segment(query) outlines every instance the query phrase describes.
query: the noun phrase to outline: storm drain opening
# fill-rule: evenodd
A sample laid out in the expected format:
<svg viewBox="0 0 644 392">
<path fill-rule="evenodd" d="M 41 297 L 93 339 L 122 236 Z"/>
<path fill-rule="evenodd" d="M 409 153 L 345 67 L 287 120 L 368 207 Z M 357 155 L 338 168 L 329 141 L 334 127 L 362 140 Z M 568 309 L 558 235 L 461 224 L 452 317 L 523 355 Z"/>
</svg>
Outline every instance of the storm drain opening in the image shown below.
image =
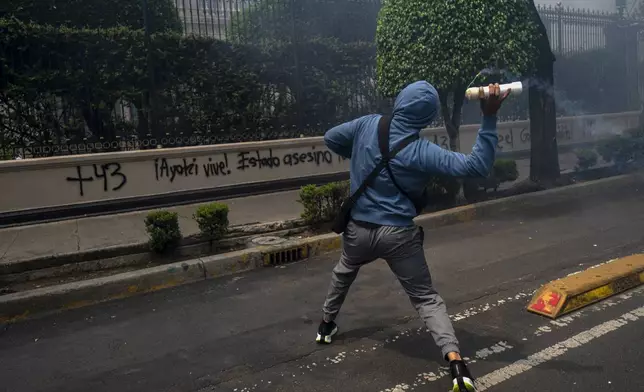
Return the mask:
<svg viewBox="0 0 644 392">
<path fill-rule="evenodd" d="M 308 254 L 308 249 L 305 245 L 300 247 L 292 248 L 264 254 L 264 266 L 273 266 L 296 262 L 307 258 Z"/>
</svg>

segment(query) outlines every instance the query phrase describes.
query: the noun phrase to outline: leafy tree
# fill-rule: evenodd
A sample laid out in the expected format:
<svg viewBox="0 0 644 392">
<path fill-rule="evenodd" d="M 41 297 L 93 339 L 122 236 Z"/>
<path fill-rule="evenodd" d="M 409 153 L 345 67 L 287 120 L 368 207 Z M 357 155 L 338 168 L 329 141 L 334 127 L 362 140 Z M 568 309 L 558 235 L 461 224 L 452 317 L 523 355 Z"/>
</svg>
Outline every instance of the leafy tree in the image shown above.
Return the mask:
<svg viewBox="0 0 644 392">
<path fill-rule="evenodd" d="M 504 70 L 503 75 L 496 75 L 497 81 L 505 81 L 505 75 L 524 75 L 530 71 L 534 56 L 534 39 L 536 28 L 525 2 L 513 0 L 386 0 L 379 16 L 376 38 L 377 48 L 377 80 L 379 91 L 388 96 L 394 96 L 406 85 L 414 80 L 425 79 L 434 84 L 439 93 L 443 120 L 450 138 L 450 149 L 457 150 L 462 107 L 466 88 L 479 71 L 491 67 Z M 479 85 L 493 80 L 488 77 L 477 80 Z"/>
<path fill-rule="evenodd" d="M 11 16 L 23 21 L 56 26 L 63 26 L 81 28 L 107 28 L 120 26 L 136 29 L 144 29 L 142 0 L 3 0 L 0 5 L 0 18 Z M 177 14 L 175 2 L 171 0 L 148 0 L 149 24 L 150 32 L 173 31 L 177 32 L 181 31 L 181 23 Z"/>
</svg>

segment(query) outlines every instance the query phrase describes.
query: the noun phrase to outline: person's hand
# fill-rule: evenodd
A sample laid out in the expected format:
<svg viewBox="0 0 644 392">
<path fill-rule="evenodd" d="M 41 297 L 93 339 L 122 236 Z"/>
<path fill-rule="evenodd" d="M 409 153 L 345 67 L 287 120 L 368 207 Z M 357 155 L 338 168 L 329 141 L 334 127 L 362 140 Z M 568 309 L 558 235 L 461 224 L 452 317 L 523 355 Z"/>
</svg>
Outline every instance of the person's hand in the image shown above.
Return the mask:
<svg viewBox="0 0 644 392">
<path fill-rule="evenodd" d="M 503 101 L 511 94 L 511 90 L 507 90 L 502 96 L 500 92 L 500 87 L 498 83 L 496 84 L 489 84 L 489 98 L 481 98 L 481 108 L 483 115 L 488 116 L 495 116 L 502 105 Z"/>
</svg>

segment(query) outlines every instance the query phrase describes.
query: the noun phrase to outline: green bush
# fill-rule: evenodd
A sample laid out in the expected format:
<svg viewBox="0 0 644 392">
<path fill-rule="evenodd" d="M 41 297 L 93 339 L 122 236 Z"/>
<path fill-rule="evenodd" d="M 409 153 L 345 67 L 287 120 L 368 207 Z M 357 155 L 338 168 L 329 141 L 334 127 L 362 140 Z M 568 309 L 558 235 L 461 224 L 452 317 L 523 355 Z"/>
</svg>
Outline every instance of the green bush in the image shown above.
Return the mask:
<svg viewBox="0 0 644 392">
<path fill-rule="evenodd" d="M 182 235 L 179 226 L 177 213 L 164 210 L 150 212 L 145 219 L 145 226 L 150 238 L 149 241 L 150 248 L 157 253 L 163 253 L 176 247 L 181 239 Z"/>
<path fill-rule="evenodd" d="M 211 241 L 220 239 L 227 233 L 229 222 L 228 218 L 229 208 L 226 204 L 215 202 L 198 207 L 193 216 L 202 234 Z"/>
<path fill-rule="evenodd" d="M 621 135 L 616 135 L 598 143 L 597 150 L 605 162 L 614 163 L 619 169 L 623 169 L 628 164 L 640 165 L 644 164 L 644 130 L 637 128 L 626 131 Z"/>
<path fill-rule="evenodd" d="M 498 179 L 501 183 L 505 182 L 509 182 L 516 181 L 519 175 L 516 161 L 509 159 L 497 159 L 494 163 L 492 175 Z"/>
<path fill-rule="evenodd" d="M 496 192 L 501 183 L 516 181 L 519 175 L 516 161 L 509 159 L 499 159 L 494 162 L 494 165 L 488 177 L 484 178 L 469 178 L 464 181 L 464 195 L 466 200 L 471 203 L 477 202 L 485 199 L 488 189 L 492 189 Z"/>
<path fill-rule="evenodd" d="M 303 205 L 304 211 L 301 216 L 308 225 L 315 225 L 330 221 L 336 217 L 340 210 L 342 203 L 349 195 L 350 185 L 348 181 L 330 183 L 322 186 L 308 185 L 301 188 L 298 202 Z"/>
<path fill-rule="evenodd" d="M 424 191 L 423 197 L 424 199 L 424 208 L 428 208 L 432 210 L 445 208 L 453 206 L 455 203 L 461 187 L 461 184 L 459 180 L 453 177 L 436 175 L 431 177 Z"/>
<path fill-rule="evenodd" d="M 583 149 L 575 151 L 577 157 L 577 161 L 576 170 L 580 171 L 589 169 L 597 165 L 598 159 L 598 154 L 594 150 L 590 149 Z"/>
</svg>

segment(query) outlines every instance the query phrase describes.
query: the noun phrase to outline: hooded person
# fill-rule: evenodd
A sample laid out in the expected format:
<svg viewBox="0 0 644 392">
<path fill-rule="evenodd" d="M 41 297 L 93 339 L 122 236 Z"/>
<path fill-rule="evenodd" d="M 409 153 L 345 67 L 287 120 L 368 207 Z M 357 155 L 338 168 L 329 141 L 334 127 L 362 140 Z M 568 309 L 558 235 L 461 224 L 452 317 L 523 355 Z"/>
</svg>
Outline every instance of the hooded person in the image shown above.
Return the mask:
<svg viewBox="0 0 644 392">
<path fill-rule="evenodd" d="M 423 249 L 424 235 L 422 228 L 415 225 L 413 220 L 419 213 L 417 200 L 422 200 L 424 191 L 432 175 L 443 175 L 457 177 L 487 177 L 493 165 L 498 138 L 496 129 L 497 119 L 496 114 L 507 94 L 500 96 L 499 84 L 490 86 L 490 98 L 480 100 L 483 114 L 482 123 L 472 152 L 467 155 L 444 149 L 426 139 L 418 138 L 404 147 L 389 161 L 389 168 L 380 172 L 353 205 L 350 220 L 342 235 L 343 243 L 341 258 L 333 270 L 330 286 L 323 308 L 323 320 L 319 326 L 316 342 L 329 344 L 338 330 L 335 320 L 350 288 L 361 267 L 377 259 L 384 259 L 398 279 L 450 366 L 453 379 L 453 392 L 475 391 L 474 382 L 460 354 L 459 344 L 443 300 L 434 288 Z M 356 191 L 382 158 L 379 142 L 379 125 L 382 116 L 373 114 L 365 116 L 332 128 L 325 135 L 325 143 L 330 150 L 343 157 L 350 158 L 351 193 Z M 414 138 L 436 118 L 440 108 L 438 93 L 432 85 L 425 81 L 417 81 L 404 88 L 396 99 L 389 129 L 389 146 L 395 146 L 409 138 Z"/>
</svg>

